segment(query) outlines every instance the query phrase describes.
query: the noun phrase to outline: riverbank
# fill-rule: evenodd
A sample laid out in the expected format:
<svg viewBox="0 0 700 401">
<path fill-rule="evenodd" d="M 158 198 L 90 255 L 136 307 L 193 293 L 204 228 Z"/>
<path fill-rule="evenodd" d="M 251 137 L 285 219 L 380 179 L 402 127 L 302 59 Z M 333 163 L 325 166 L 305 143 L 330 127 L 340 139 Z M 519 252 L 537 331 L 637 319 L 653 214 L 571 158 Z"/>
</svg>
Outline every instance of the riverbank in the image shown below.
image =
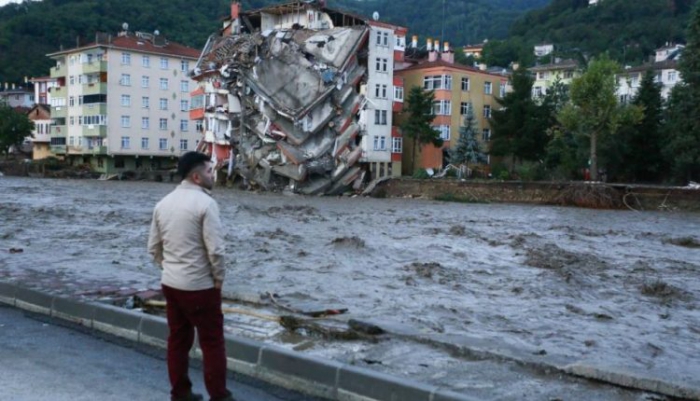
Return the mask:
<svg viewBox="0 0 700 401">
<path fill-rule="evenodd" d="M 371 191 L 371 196 L 379 198 L 419 198 L 435 200 L 468 203 L 517 203 L 579 207 L 605 209 L 628 209 L 636 211 L 666 211 L 670 210 L 700 212 L 700 189 L 680 187 L 603 183 L 563 182 L 536 182 L 468 181 L 453 179 L 421 179 L 399 178 L 385 181 Z"/>
</svg>

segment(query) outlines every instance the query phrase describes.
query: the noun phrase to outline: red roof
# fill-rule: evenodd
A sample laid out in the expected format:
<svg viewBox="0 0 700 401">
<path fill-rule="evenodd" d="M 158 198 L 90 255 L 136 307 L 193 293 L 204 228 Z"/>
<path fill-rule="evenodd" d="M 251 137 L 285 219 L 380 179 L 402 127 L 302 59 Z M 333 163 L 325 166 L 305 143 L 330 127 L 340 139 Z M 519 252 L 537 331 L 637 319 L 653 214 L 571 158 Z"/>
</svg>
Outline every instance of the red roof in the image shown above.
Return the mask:
<svg viewBox="0 0 700 401">
<path fill-rule="evenodd" d="M 196 59 L 201 55 L 201 50 L 188 47 L 175 42 L 166 41 L 164 46 L 160 46 L 154 45 L 151 41 L 145 38 L 139 38 L 130 33 L 128 36 L 121 36 L 113 37 L 109 43 L 101 43 L 94 42 L 82 47 L 71 49 L 49 54 L 48 57 L 61 54 L 70 53 L 80 50 L 97 47 L 104 47 L 117 49 L 132 50 L 145 53 L 159 54 L 180 57 L 184 57 Z"/>
<path fill-rule="evenodd" d="M 425 62 L 421 62 L 401 70 L 397 70 L 393 73 L 399 74 L 405 71 L 419 70 L 437 67 L 443 67 L 487 75 L 493 76 L 501 78 L 505 78 L 503 75 L 495 74 L 475 68 L 466 66 L 460 64 L 454 63 L 450 63 L 440 59 L 435 61 Z"/>
</svg>

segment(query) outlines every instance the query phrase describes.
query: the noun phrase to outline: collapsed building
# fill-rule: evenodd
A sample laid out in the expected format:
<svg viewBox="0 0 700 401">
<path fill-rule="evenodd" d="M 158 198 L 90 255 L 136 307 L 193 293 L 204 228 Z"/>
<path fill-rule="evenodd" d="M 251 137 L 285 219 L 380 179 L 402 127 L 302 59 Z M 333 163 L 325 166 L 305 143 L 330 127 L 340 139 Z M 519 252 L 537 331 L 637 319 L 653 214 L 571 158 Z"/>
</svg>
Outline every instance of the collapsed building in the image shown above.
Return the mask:
<svg viewBox="0 0 700 401">
<path fill-rule="evenodd" d="M 288 188 L 302 194 L 339 194 L 351 188 L 357 190 L 370 180 L 400 174 L 401 138 L 393 124 L 392 112 L 400 109 L 403 98 L 403 83 L 393 77 L 394 61 L 403 57 L 406 29 L 379 22 L 376 15 L 373 21 L 355 15 L 326 8 L 323 0 L 291 2 L 243 13 L 239 2 L 231 3 L 231 13 L 221 31 L 210 37 L 191 75 L 200 85 L 192 94 L 190 116 L 203 136 L 199 149 L 211 154 L 218 167 L 264 189 Z"/>
</svg>

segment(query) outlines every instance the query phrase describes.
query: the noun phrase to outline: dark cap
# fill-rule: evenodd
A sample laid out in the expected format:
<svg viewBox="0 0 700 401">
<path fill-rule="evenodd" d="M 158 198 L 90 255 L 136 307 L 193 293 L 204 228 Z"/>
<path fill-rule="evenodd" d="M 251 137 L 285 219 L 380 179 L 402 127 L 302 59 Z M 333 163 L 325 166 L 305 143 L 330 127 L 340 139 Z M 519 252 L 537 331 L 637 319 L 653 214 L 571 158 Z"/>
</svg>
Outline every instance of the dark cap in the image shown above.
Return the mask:
<svg viewBox="0 0 700 401">
<path fill-rule="evenodd" d="M 203 165 L 207 162 L 211 161 L 211 157 L 206 154 L 194 151 L 183 154 L 179 159 L 177 169 L 178 173 L 183 179 L 187 177 L 192 170 L 201 165 Z"/>
</svg>

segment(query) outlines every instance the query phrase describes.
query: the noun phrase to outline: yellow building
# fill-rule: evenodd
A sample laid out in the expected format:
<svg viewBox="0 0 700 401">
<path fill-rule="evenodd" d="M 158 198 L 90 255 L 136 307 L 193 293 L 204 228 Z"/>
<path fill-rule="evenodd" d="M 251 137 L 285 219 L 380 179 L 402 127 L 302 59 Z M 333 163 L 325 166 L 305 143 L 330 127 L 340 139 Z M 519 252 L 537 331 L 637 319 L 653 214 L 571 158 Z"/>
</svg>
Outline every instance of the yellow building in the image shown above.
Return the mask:
<svg viewBox="0 0 700 401">
<path fill-rule="evenodd" d="M 555 82 L 559 81 L 565 85 L 569 85 L 573 79 L 581 75 L 578 63 L 574 60 L 569 59 L 567 60 L 557 60 L 553 63 L 541 65 L 529 68 L 529 70 L 533 75 L 534 79 L 532 93 L 535 98 L 543 97 Z"/>
<path fill-rule="evenodd" d="M 441 133 L 441 137 L 445 142 L 441 149 L 428 144 L 420 149 L 416 159 L 416 166 L 413 165 L 413 145 L 407 137 L 403 150 L 403 175 L 411 175 L 418 168 L 442 169 L 446 163 L 446 151 L 459 140 L 460 127 L 463 126 L 468 107 L 472 106 L 477 123 L 482 150 L 487 151 L 491 133 L 491 126 L 489 121 L 492 111 L 499 107 L 496 99 L 505 95 L 508 77 L 453 63 L 451 58 L 443 53 L 441 58 L 437 58 L 437 52 L 432 51 L 427 61 L 410 66 L 394 73 L 403 79 L 405 93 L 409 93 L 412 87 L 416 86 L 435 91 L 434 112 L 436 117 L 433 123 L 434 128 Z"/>
</svg>

